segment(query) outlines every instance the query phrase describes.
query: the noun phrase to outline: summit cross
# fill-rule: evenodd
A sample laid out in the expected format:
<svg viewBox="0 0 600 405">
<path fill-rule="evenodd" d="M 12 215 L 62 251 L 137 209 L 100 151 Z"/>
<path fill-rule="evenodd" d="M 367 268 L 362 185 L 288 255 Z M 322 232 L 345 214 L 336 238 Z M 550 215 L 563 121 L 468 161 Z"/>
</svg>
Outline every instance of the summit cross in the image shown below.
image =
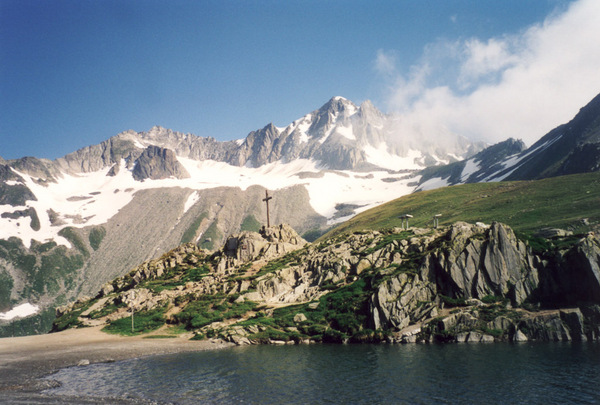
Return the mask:
<svg viewBox="0 0 600 405">
<path fill-rule="evenodd" d="M 270 201 L 273 197 L 268 195 L 268 191 L 266 189 L 265 191 L 265 195 L 266 197 L 262 200 L 266 203 L 267 217 L 267 228 L 271 227 L 270 226 L 269 207 L 269 199 Z"/>
</svg>

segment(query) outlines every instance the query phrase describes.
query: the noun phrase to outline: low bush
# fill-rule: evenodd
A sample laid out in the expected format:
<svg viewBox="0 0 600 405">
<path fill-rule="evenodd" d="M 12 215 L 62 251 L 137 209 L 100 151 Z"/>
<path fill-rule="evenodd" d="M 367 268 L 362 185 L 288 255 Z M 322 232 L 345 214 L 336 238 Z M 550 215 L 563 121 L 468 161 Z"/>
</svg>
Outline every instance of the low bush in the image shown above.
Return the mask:
<svg viewBox="0 0 600 405">
<path fill-rule="evenodd" d="M 114 334 L 118 334 L 127 336 L 131 336 L 150 332 L 159 328 L 165 324 L 164 314 L 166 310 L 166 306 L 148 311 L 141 311 L 137 313 L 134 313 L 133 322 L 134 326 L 132 331 L 132 321 L 130 316 L 111 321 L 107 326 L 103 328 L 103 331 Z"/>
</svg>

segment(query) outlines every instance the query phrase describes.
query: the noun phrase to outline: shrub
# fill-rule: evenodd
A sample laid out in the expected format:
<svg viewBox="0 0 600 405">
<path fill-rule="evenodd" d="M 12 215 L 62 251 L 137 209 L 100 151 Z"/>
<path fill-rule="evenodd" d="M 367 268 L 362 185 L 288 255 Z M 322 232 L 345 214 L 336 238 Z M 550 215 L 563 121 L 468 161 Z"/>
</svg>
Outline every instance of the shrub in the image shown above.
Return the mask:
<svg viewBox="0 0 600 405">
<path fill-rule="evenodd" d="M 322 337 L 322 341 L 325 343 L 342 343 L 348 339 L 347 335 L 337 330 L 330 328 L 329 328 L 323 333 Z"/>
<path fill-rule="evenodd" d="M 165 324 L 164 314 L 166 309 L 166 306 L 148 311 L 141 311 L 137 313 L 134 313 L 134 327 L 132 332 L 132 326 L 131 317 L 129 316 L 112 321 L 102 330 L 109 333 L 131 336 L 150 332 L 159 328 Z"/>
<path fill-rule="evenodd" d="M 451 307 L 467 306 L 466 300 L 461 298 L 452 298 L 447 296 L 441 295 L 440 294 L 440 299 L 443 301 L 446 306 Z"/>
</svg>

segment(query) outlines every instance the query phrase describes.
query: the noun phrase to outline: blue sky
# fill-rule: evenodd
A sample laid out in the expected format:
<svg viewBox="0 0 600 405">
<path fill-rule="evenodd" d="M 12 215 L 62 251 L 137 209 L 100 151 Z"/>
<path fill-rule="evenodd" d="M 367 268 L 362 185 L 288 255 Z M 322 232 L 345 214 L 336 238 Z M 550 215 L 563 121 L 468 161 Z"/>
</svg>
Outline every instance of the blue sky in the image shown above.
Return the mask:
<svg viewBox="0 0 600 405">
<path fill-rule="evenodd" d="M 530 144 L 557 124 L 567 121 L 600 90 L 600 46 L 598 0 L 536 0 L 264 1 L 96 1 L 0 0 L 0 156 L 6 159 L 33 156 L 53 159 L 89 145 L 98 143 L 126 130 L 146 131 L 156 124 L 181 132 L 225 140 L 239 139 L 271 122 L 281 127 L 321 106 L 333 96 L 343 96 L 358 104 L 369 98 L 381 111 L 402 114 L 406 133 L 416 136 L 441 136 L 449 131 L 492 142 L 512 136 L 523 138 Z"/>
</svg>

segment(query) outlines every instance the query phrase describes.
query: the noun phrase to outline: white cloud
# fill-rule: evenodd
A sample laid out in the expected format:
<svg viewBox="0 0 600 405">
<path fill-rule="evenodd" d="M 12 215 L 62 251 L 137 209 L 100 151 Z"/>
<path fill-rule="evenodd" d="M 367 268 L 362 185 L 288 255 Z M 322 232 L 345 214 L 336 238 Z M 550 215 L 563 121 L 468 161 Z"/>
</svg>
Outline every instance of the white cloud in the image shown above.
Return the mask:
<svg viewBox="0 0 600 405">
<path fill-rule="evenodd" d="M 412 67 L 407 76 L 396 75 L 392 81 L 388 102 L 388 109 L 402 114 L 401 126 L 409 136 L 442 136 L 450 132 L 462 134 L 472 139 L 496 142 L 512 137 L 523 139 L 529 145 L 558 125 L 568 121 L 600 91 L 600 0 L 581 0 L 573 3 L 563 14 L 554 14 L 543 22 L 530 27 L 521 33 L 483 40 L 476 38 L 453 42 L 441 41 L 425 48 L 421 62 Z M 380 50 L 377 58 L 388 73 L 398 71 L 392 59 L 384 57 L 390 53 Z"/>
<path fill-rule="evenodd" d="M 459 84 L 465 87 L 491 75 L 495 75 L 509 67 L 513 66 L 518 62 L 518 58 L 510 50 L 510 40 L 503 40 L 492 38 L 485 42 L 480 41 L 479 39 L 474 38 L 467 40 L 464 44 L 464 56 L 467 58 L 461 63 L 460 68 Z"/>
<path fill-rule="evenodd" d="M 390 52 L 386 52 L 380 48 L 377 52 L 375 63 L 375 68 L 378 73 L 385 75 L 396 75 L 396 59 L 394 55 Z"/>
</svg>

